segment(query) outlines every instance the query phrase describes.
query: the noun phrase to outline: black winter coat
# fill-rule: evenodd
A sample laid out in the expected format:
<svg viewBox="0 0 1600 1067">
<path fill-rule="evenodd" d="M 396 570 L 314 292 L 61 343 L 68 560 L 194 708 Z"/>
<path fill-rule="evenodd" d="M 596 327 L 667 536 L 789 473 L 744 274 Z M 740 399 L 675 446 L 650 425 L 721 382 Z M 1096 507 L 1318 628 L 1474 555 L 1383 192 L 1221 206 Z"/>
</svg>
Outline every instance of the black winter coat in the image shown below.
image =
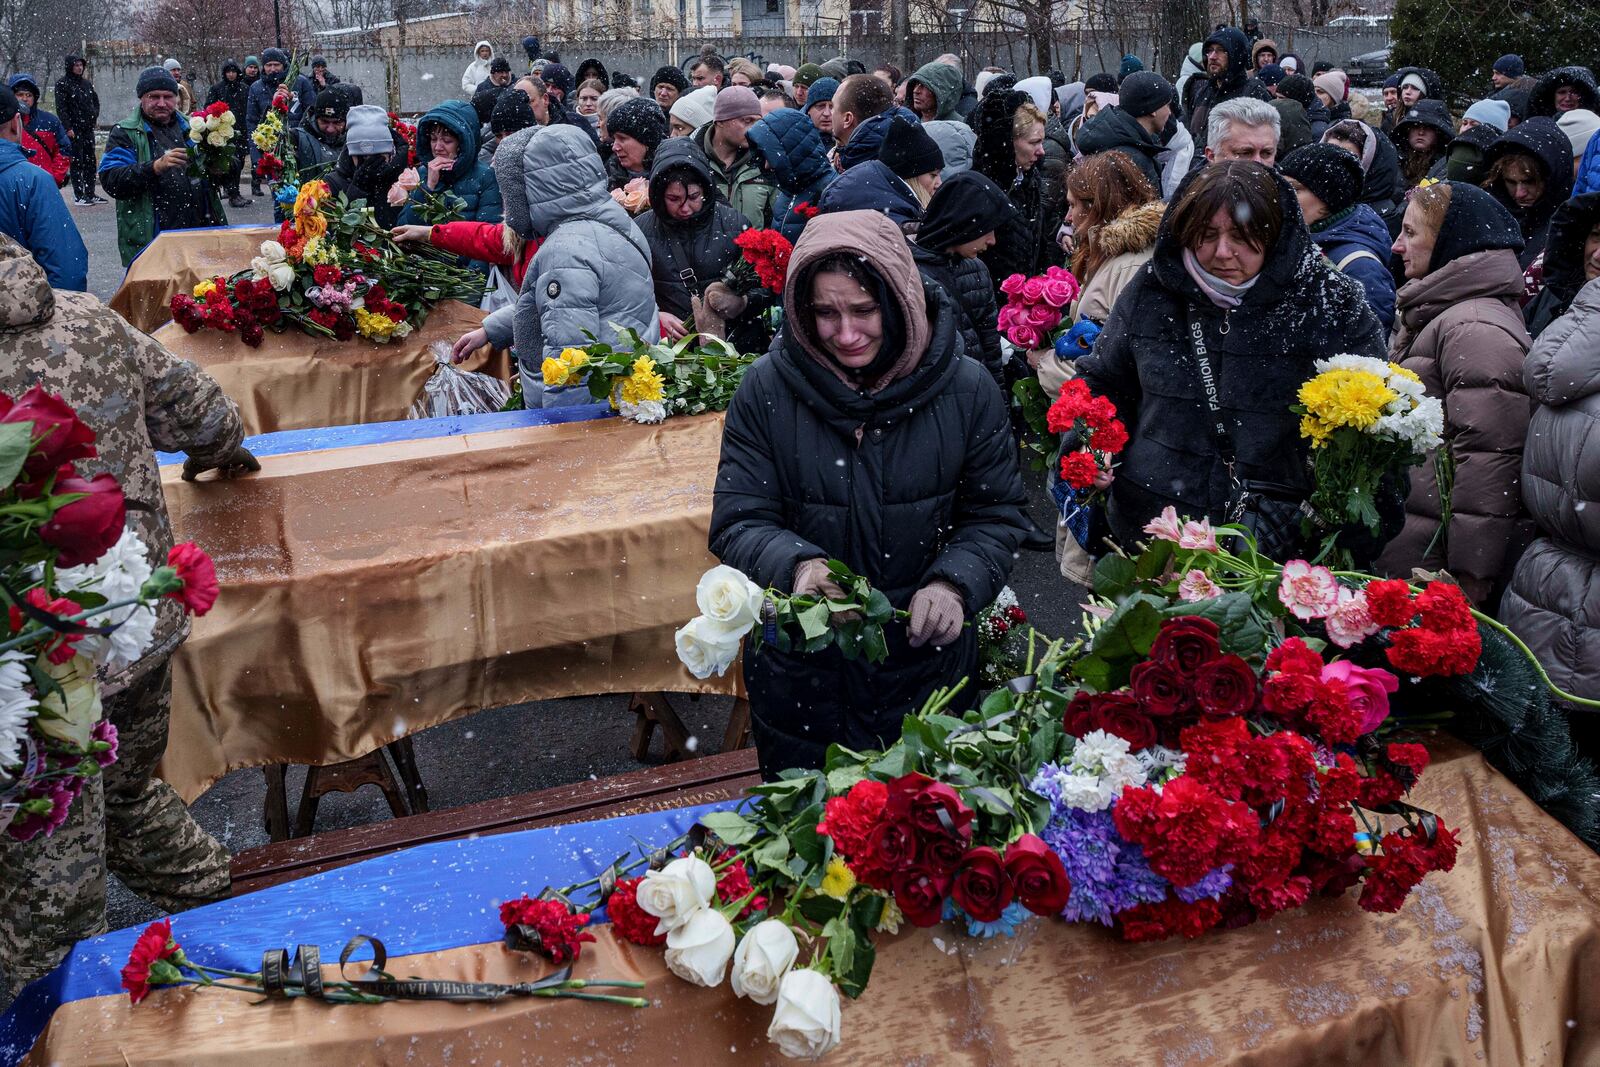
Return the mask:
<svg viewBox="0 0 1600 1067">
<path fill-rule="evenodd" d="M 651 251 L 651 266 L 658 309 L 688 321 L 692 318 L 692 296 L 702 295 L 708 285 L 723 278 L 730 265 L 742 255 L 733 240 L 750 225 L 743 215 L 719 197 L 705 157 L 688 137 L 664 140 L 656 151 L 649 186 L 650 209 L 635 220 Z M 696 216 L 686 222 L 673 219 L 665 209 L 665 189 L 673 177 L 682 180 L 684 170 L 691 171 L 708 198 Z M 751 305 L 740 319 L 730 325 L 730 341 L 742 351 L 761 351 L 769 339 L 759 317 L 767 303 L 752 293 Z"/>
<path fill-rule="evenodd" d="M 1189 84 L 1198 83 L 1192 95 L 1188 127 L 1197 147 L 1197 155 L 1202 155 L 1201 147 L 1206 143 L 1206 124 L 1210 109 L 1227 100 L 1248 96 L 1268 102 L 1272 100 L 1271 94 L 1253 74 L 1248 40 L 1240 30 L 1229 27 L 1215 32 L 1205 40 L 1204 45 L 1221 44 L 1227 51 L 1230 63 L 1220 76 L 1196 75 Z"/>
<path fill-rule="evenodd" d="M 1152 262 L 1125 287 L 1091 353 L 1077 361 L 1077 372 L 1095 394 L 1110 397 L 1131 434 L 1110 492 L 1108 517 L 1114 538 L 1125 547 L 1144 536 L 1141 528 L 1170 504 L 1182 515 L 1221 521 L 1232 492 L 1227 470 L 1214 442 L 1206 400 L 1189 337 L 1188 308 L 1194 307 L 1204 332 L 1219 396 L 1238 457 L 1237 477 L 1309 489 L 1306 442 L 1299 436 L 1299 417 L 1290 411 L 1300 385 L 1314 375 L 1313 361 L 1343 352 L 1384 359 L 1387 338 L 1358 281 L 1336 270 L 1312 244 L 1287 181 L 1277 178 L 1284 231 L 1240 308 L 1225 313 L 1204 296 L 1183 266 L 1180 247 L 1163 220 Z"/>
<path fill-rule="evenodd" d="M 953 301 L 958 311 L 958 327 L 965 355 L 981 363 L 989 372 L 1003 392 L 1008 388 L 1004 367 L 1004 358 L 997 326 L 998 307 L 993 282 L 982 260 L 942 254 L 913 243 L 911 247 L 914 260 L 923 279 L 939 286 Z"/>
<path fill-rule="evenodd" d="M 384 230 L 395 226 L 405 205 L 392 206 L 387 203 L 387 192 L 405 168 L 408 155 L 408 146 L 399 132 L 391 129 L 393 149 L 388 159 L 380 162 L 378 157 L 360 157 L 372 162 L 358 168 L 356 158 L 351 156 L 347 148 L 340 151 L 336 164 L 323 176 L 333 194 L 343 194 L 349 201 L 364 200 L 373 211 L 375 223 Z"/>
<path fill-rule="evenodd" d="M 947 581 L 961 591 L 969 618 L 990 602 L 1003 586 L 1024 533 L 1025 498 L 1004 400 L 983 367 L 960 356 L 954 307 L 940 289 L 927 285 L 925 293 L 932 335 L 919 366 L 875 395 L 851 391 L 786 331 L 746 374 L 727 412 L 710 529 L 710 550 L 759 584 L 789 590 L 798 564 L 820 556 L 840 559 L 904 610 L 917 590 L 934 579 Z M 883 663 L 846 662 L 835 648 L 814 655 L 786 654 L 766 644 L 744 666 L 763 776 L 770 778 L 785 767 L 819 767 L 831 741 L 863 750 L 896 740 L 905 714 L 917 709 L 933 690 L 968 676 L 977 662 L 976 634 L 969 626 L 948 648 L 910 648 L 903 623 L 887 626 L 888 657 Z"/>
<path fill-rule="evenodd" d="M 1082 126 L 1077 136 L 1077 147 L 1084 157 L 1111 150 L 1120 151 L 1136 164 L 1158 194 L 1162 187 L 1160 167 L 1156 160 L 1165 147 L 1158 139 L 1143 128 L 1134 117 L 1119 106 L 1113 105 L 1097 113 Z"/>
<path fill-rule="evenodd" d="M 83 131 L 92 131 L 97 121 L 100 109 L 100 102 L 93 84 L 85 78 L 68 73 L 57 81 L 55 87 L 55 99 L 58 118 L 75 137 Z M 242 104 L 236 109 L 242 127 L 243 109 Z M 68 66 L 80 57 L 68 56 Z"/>
</svg>

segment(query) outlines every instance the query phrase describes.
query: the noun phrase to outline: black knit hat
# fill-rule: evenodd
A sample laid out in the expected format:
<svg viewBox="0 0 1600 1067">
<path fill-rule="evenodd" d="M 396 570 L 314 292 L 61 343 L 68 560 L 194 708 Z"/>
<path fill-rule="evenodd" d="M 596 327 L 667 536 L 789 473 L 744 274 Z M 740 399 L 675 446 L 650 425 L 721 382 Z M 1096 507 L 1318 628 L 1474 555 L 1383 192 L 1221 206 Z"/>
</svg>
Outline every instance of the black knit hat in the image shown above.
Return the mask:
<svg viewBox="0 0 1600 1067">
<path fill-rule="evenodd" d="M 1518 222 L 1496 198 L 1479 187 L 1455 181 L 1443 182 L 1451 189 L 1451 199 L 1441 224 L 1428 268 L 1430 273 L 1465 255 L 1484 250 L 1503 249 L 1519 252 L 1524 248 L 1524 242 Z"/>
<path fill-rule="evenodd" d="M 523 90 L 507 87 L 494 99 L 491 114 L 488 120 L 492 134 L 501 137 L 536 124 L 538 119 L 532 109 L 529 97 Z M 478 100 L 474 97 L 475 106 Z"/>
<path fill-rule="evenodd" d="M 1446 144 L 1455 137 L 1455 129 L 1444 101 L 1424 98 L 1417 101 L 1400 119 L 1394 126 L 1394 137 L 1398 141 L 1407 136 L 1411 127 L 1421 126 L 1438 130 L 1442 135 L 1441 145 Z"/>
<path fill-rule="evenodd" d="M 508 86 L 499 86 L 491 85 L 474 93 L 471 103 L 480 124 L 486 124 L 490 122 L 497 102 L 502 94 L 513 90 Z"/>
<path fill-rule="evenodd" d="M 1173 86 L 1159 74 L 1149 71 L 1137 71 L 1124 78 L 1120 86 L 1119 106 L 1130 115 L 1136 118 L 1152 115 L 1162 107 L 1171 103 L 1174 93 Z"/>
<path fill-rule="evenodd" d="M 1283 78 L 1278 84 L 1277 89 L 1280 96 L 1299 102 L 1303 106 L 1307 108 L 1314 106 L 1316 100 L 1314 83 L 1308 78 L 1303 75 L 1296 74 Z"/>
<path fill-rule="evenodd" d="M 573 88 L 573 77 L 570 71 L 560 63 L 553 62 L 545 65 L 539 75 L 548 87 L 558 91 L 562 99 L 571 95 Z"/>
<path fill-rule="evenodd" d="M 1117 93 L 1119 88 L 1117 77 L 1109 73 L 1103 72 L 1093 75 L 1085 81 L 1085 92 L 1100 92 Z"/>
<path fill-rule="evenodd" d="M 963 171 L 955 174 L 942 183 L 929 202 L 915 239 L 922 248 L 945 253 L 951 248 L 1003 228 L 1018 215 L 1018 210 L 1004 191 L 990 179 L 975 171 Z"/>
<path fill-rule="evenodd" d="M 177 94 L 178 90 L 177 82 L 165 68 L 158 66 L 153 66 L 144 69 L 138 77 L 136 84 L 136 96 L 141 98 L 147 93 L 157 91 L 164 91 Z"/>
<path fill-rule="evenodd" d="M 928 173 L 941 172 L 944 166 L 943 154 L 937 143 L 920 125 L 895 115 L 884 137 L 879 152 L 879 158 L 894 174 L 905 179 Z"/>
<path fill-rule="evenodd" d="M 363 95 L 360 87 L 350 83 L 341 82 L 328 87 L 317 94 L 313 110 L 317 119 L 333 119 L 341 121 L 345 120 L 350 109 L 363 103 Z"/>
<path fill-rule="evenodd" d="M 612 133 L 622 133 L 645 145 L 647 149 L 654 150 L 668 134 L 667 121 L 660 108 L 652 98 L 635 97 L 623 101 L 611 110 L 606 120 L 606 129 Z"/>
<path fill-rule="evenodd" d="M 1347 151 L 1325 143 L 1314 143 L 1295 150 L 1281 160 L 1278 169 L 1285 177 L 1294 179 L 1322 201 L 1332 216 L 1359 202 L 1364 177 L 1359 161 Z"/>
<path fill-rule="evenodd" d="M 649 89 L 652 95 L 657 85 L 664 82 L 674 86 L 680 94 L 688 91 L 689 81 L 683 72 L 677 66 L 667 65 L 658 69 L 650 80 Z"/>
</svg>

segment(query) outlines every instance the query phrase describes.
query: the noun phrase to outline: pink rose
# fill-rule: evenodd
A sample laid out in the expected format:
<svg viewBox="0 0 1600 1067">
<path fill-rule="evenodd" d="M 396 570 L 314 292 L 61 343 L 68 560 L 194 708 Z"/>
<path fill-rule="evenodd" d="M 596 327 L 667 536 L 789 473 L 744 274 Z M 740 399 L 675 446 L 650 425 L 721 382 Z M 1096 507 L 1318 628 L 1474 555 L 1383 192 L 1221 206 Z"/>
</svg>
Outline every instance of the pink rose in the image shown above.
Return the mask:
<svg viewBox="0 0 1600 1067">
<path fill-rule="evenodd" d="M 1039 347 L 1042 342 L 1042 336 L 1037 329 L 1025 324 L 1014 325 L 1007 333 L 1013 345 L 1027 349 L 1033 349 Z"/>
<path fill-rule="evenodd" d="M 1047 279 L 1042 288 L 1041 296 L 1043 301 L 1050 306 L 1058 309 L 1063 308 L 1070 304 L 1075 294 L 1074 288 L 1066 282 L 1059 279 Z"/>
<path fill-rule="evenodd" d="M 1006 278 L 1000 285 L 1000 290 L 1009 295 L 1021 294 L 1026 278 L 1018 272 Z"/>
<path fill-rule="evenodd" d="M 1278 594 L 1280 601 L 1300 620 L 1325 619 L 1338 605 L 1340 588 L 1331 571 L 1327 567 L 1314 566 L 1303 560 L 1293 560 L 1284 566 Z"/>
<path fill-rule="evenodd" d="M 1037 303 L 1041 299 L 1045 283 L 1043 278 L 1036 277 L 1025 280 L 1021 290 L 1021 295 L 1028 303 Z"/>
<path fill-rule="evenodd" d="M 1322 681 L 1337 680 L 1345 683 L 1350 707 L 1361 716 L 1360 734 L 1365 735 L 1377 729 L 1389 715 L 1389 695 L 1398 691 L 1398 679 L 1393 673 L 1380 668 L 1364 668 L 1347 661 L 1335 661 L 1324 666 L 1321 673 Z"/>
<path fill-rule="evenodd" d="M 1044 304 L 1038 304 L 1029 308 L 1026 317 L 1027 324 L 1043 332 L 1053 331 L 1060 324 L 1061 316 L 1060 311 Z"/>
</svg>

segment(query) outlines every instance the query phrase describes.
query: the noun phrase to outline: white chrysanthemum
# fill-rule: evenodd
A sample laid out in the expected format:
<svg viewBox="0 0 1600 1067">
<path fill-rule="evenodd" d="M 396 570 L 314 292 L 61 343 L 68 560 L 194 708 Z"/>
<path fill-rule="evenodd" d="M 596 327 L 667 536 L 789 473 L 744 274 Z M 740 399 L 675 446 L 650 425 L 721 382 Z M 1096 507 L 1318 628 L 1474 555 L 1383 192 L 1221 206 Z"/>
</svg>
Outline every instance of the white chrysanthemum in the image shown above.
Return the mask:
<svg viewBox="0 0 1600 1067">
<path fill-rule="evenodd" d="M 22 741 L 37 710 L 37 699 L 29 687 L 30 676 L 26 666 L 32 657 L 21 650 L 11 650 L 0 655 L 0 768 L 20 762 L 22 754 Z M 5 775 L 0 771 L 0 781 Z"/>
<path fill-rule="evenodd" d="M 1095 776 L 1111 796 L 1118 795 L 1125 786 L 1140 786 L 1146 783 L 1146 772 L 1139 759 L 1130 753 L 1129 743 L 1125 739 L 1101 730 L 1095 730 L 1082 737 L 1075 746 L 1069 765 L 1071 772 Z"/>
<path fill-rule="evenodd" d="M 1107 782 L 1092 774 L 1069 774 L 1060 776 L 1055 780 L 1059 783 L 1061 804 L 1068 808 L 1092 812 L 1102 811 L 1109 807 L 1115 795 Z"/>
<path fill-rule="evenodd" d="M 130 529 L 125 529 L 118 541 L 93 564 L 57 571 L 57 588 L 65 594 L 80 590 L 97 592 L 112 604 L 136 596 L 152 572 L 142 540 Z M 89 624 L 99 626 L 115 624 L 119 627 L 109 636 L 91 635 L 78 642 L 78 650 L 112 672 L 122 670 L 138 660 L 150 643 L 157 620 L 156 612 L 150 607 L 130 605 L 93 617 Z"/>
<path fill-rule="evenodd" d="M 1390 364 L 1385 360 L 1351 354 L 1339 354 L 1329 359 L 1315 361 L 1314 366 L 1317 373 L 1321 374 L 1331 370 L 1351 370 L 1364 371 L 1386 380 L 1390 372 Z"/>
</svg>

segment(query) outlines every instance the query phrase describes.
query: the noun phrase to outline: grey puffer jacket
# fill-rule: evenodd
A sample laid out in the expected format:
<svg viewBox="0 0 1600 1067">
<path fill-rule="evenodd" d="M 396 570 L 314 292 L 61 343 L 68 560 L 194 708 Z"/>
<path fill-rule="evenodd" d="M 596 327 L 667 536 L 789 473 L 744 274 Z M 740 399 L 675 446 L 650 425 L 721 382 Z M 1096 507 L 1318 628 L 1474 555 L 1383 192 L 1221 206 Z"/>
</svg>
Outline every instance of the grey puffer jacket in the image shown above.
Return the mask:
<svg viewBox="0 0 1600 1067">
<path fill-rule="evenodd" d="M 1525 641 L 1558 686 L 1581 697 L 1600 698 L 1600 431 L 1600 280 L 1587 282 L 1567 312 L 1540 335 L 1525 361 L 1523 382 L 1536 405 L 1529 427 L 1522 468 L 1522 499 L 1541 532 L 1519 561 L 1501 605 L 1500 619 Z"/>
<path fill-rule="evenodd" d="M 648 244 L 624 209 L 608 195 L 605 168 L 590 138 L 574 126 L 560 125 L 518 131 L 501 141 L 493 166 L 504 200 L 505 220 L 522 238 L 542 237 L 541 247 L 529 262 L 517 305 L 494 312 L 483 323 L 491 342 L 500 347 L 513 340 L 522 372 L 524 403 L 529 408 L 584 404 L 592 400 L 586 385 L 544 388 L 540 368 L 544 358 L 557 356 L 563 348 L 613 340 L 613 325 L 632 328 L 649 341 L 659 338 L 659 326 Z"/>
</svg>

